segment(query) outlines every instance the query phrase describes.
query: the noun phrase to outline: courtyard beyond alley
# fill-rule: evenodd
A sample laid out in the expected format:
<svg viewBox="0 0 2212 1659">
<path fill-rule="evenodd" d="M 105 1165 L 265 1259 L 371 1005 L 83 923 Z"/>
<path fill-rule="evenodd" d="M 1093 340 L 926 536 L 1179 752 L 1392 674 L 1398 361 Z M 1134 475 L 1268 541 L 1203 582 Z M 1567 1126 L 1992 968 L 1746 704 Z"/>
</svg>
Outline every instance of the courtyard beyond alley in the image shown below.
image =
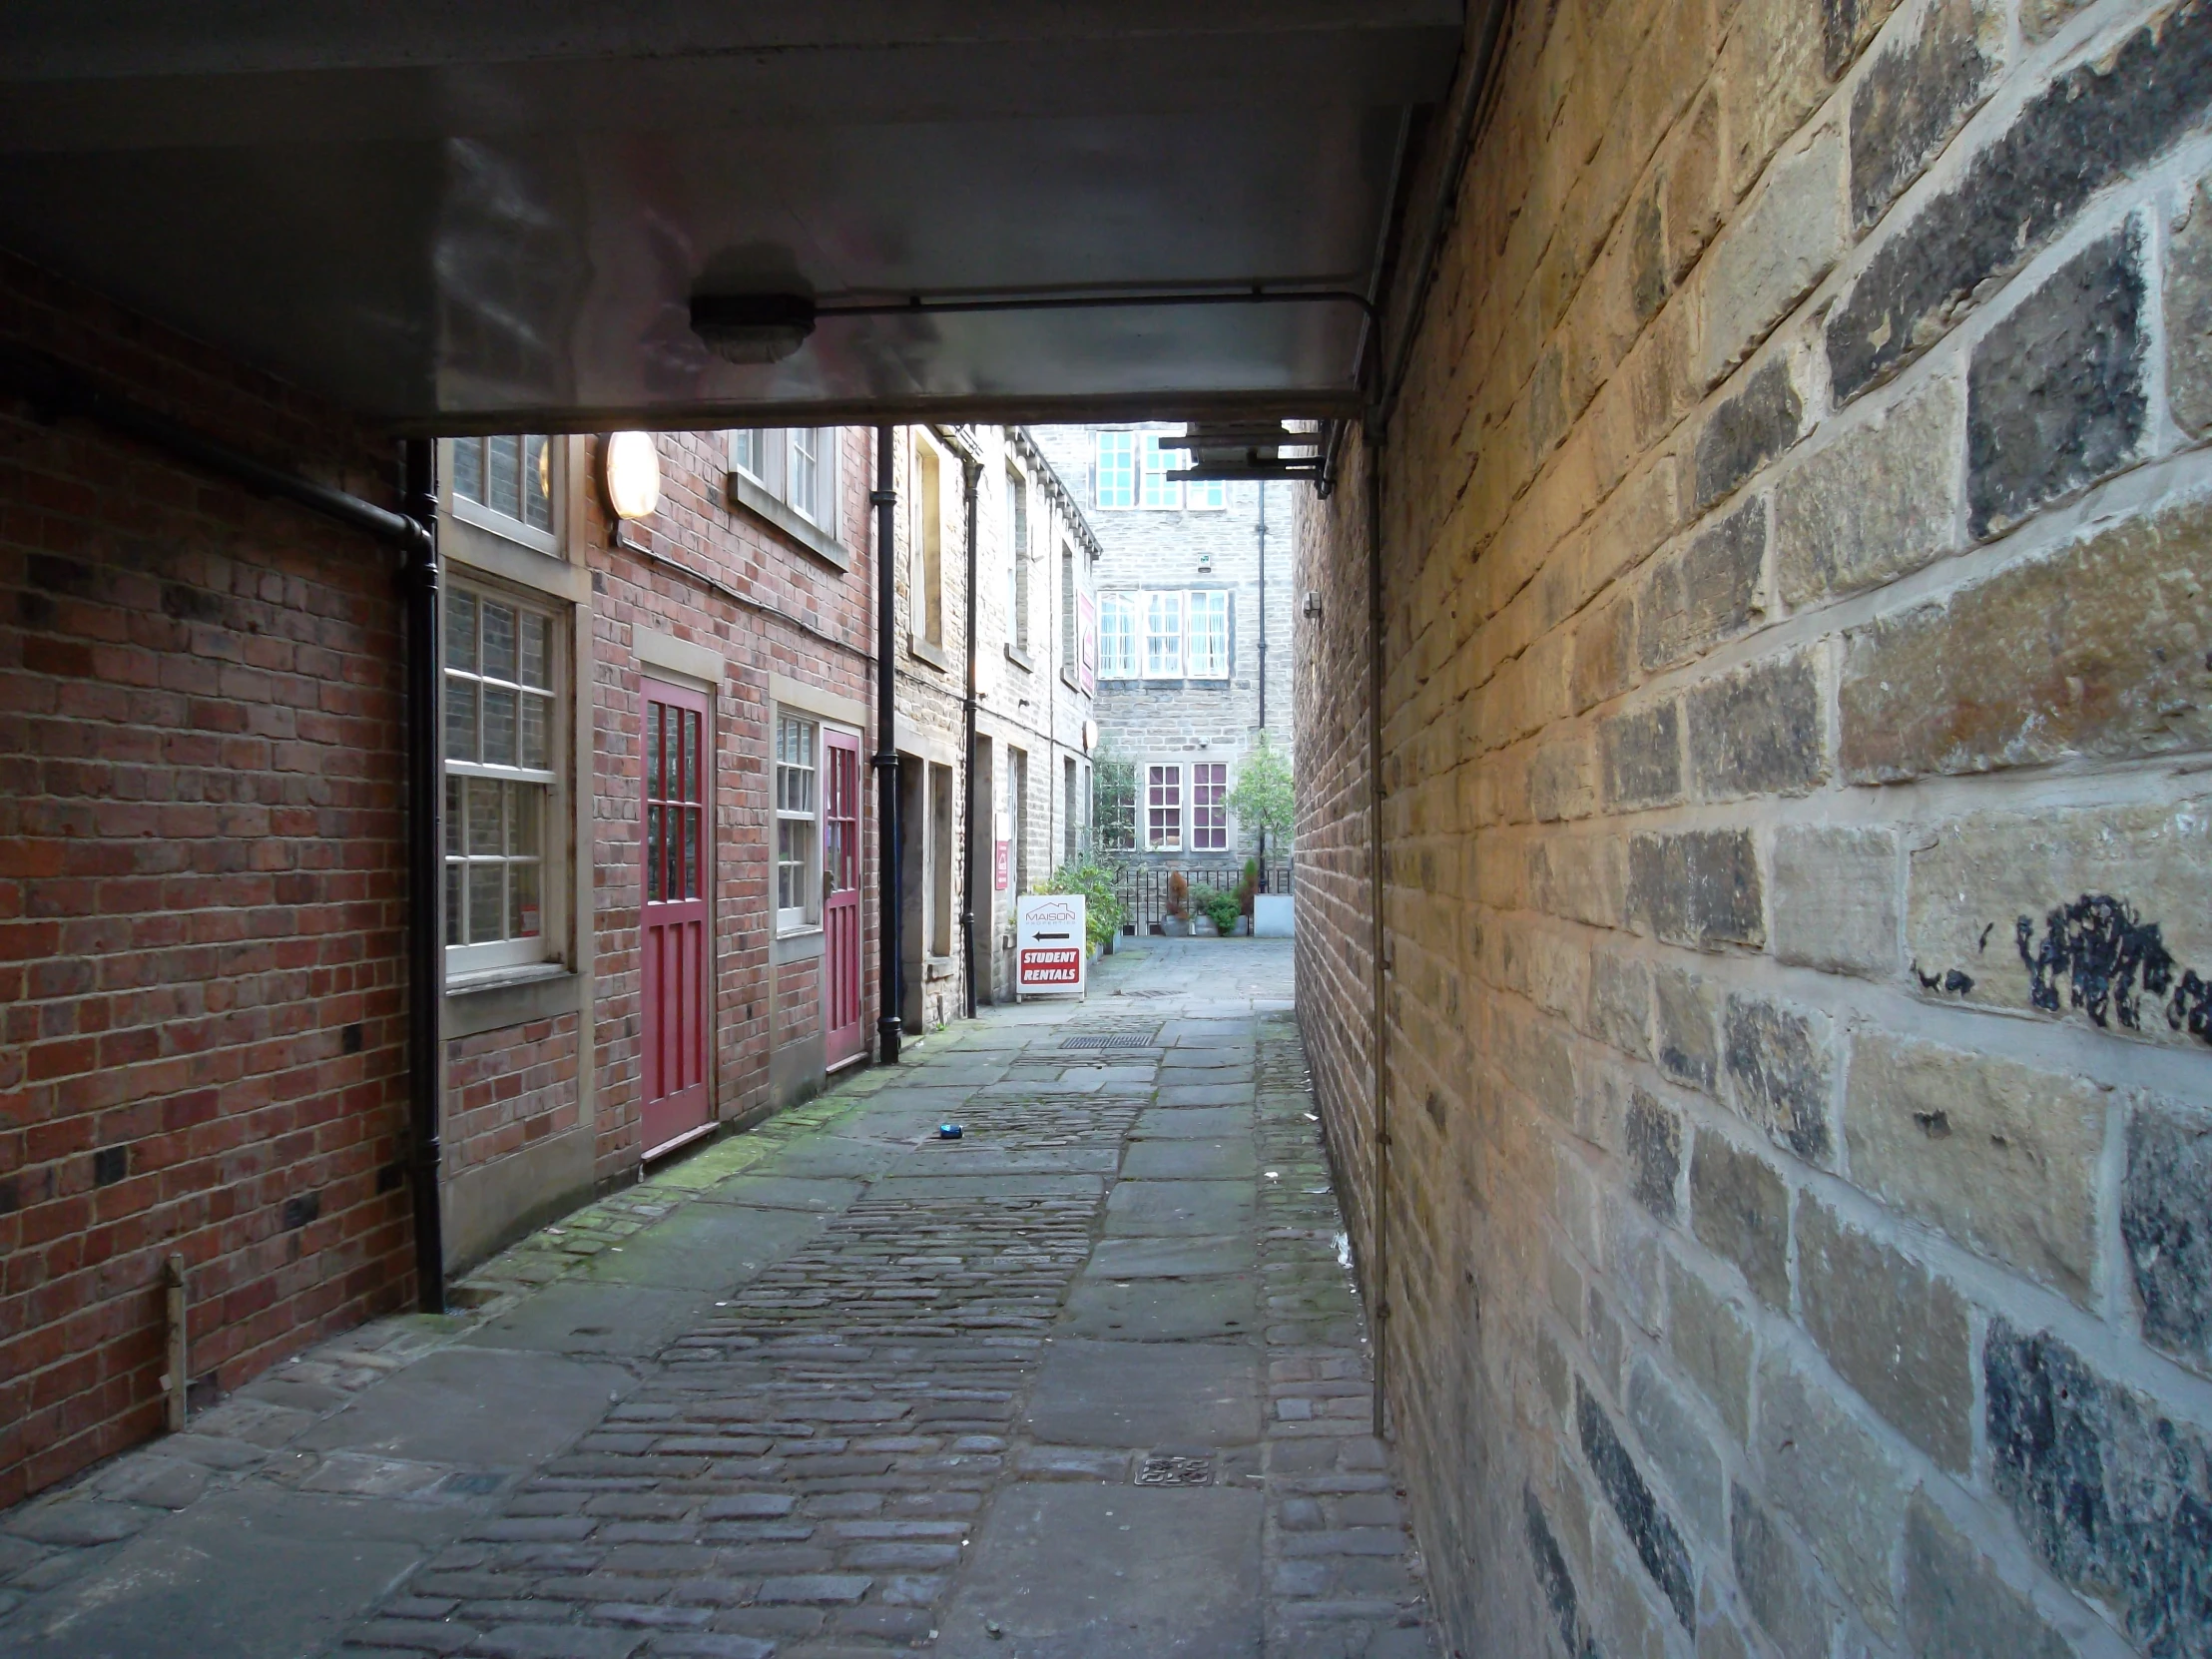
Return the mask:
<svg viewBox="0 0 2212 1659">
<path fill-rule="evenodd" d="M 453 1654 L 519 1659 L 814 1659 L 890 1650 L 1029 1659 L 1410 1659 L 1433 1651 L 1388 1451 L 1373 1436 L 1368 1345 L 1295 1024 L 1290 941 L 1145 939 L 1098 963 L 1087 1001 L 990 1009 L 752 1132 L 732 1137 L 524 1240 L 459 1286 L 465 1313 L 379 1321 L 266 1377 L 160 1439 L 10 1513 L 0 1534 L 0 1649 L 47 1659 Z"/>
</svg>

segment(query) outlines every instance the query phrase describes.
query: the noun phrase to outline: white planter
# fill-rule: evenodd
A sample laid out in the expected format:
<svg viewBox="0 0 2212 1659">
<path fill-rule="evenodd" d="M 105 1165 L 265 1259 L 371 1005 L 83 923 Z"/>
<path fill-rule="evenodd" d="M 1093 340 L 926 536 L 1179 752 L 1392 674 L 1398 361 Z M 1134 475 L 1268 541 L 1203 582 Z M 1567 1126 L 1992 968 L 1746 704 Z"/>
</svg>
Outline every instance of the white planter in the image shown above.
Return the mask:
<svg viewBox="0 0 2212 1659">
<path fill-rule="evenodd" d="M 1192 918 L 1190 925 L 1191 936 L 1206 937 L 1218 937 L 1218 930 L 1212 918 L 1202 915 Z"/>
<path fill-rule="evenodd" d="M 1260 937 L 1293 937 L 1295 928 L 1295 899 L 1290 895 L 1258 894 L 1254 898 L 1253 933 Z"/>
</svg>

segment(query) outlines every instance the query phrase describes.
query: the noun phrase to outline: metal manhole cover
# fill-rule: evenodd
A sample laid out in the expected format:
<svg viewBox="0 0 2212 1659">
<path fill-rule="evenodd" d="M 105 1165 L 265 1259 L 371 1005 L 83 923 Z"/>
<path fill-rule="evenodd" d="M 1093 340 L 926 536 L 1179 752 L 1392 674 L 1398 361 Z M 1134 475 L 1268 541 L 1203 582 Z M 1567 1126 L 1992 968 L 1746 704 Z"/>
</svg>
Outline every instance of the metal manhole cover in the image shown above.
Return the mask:
<svg viewBox="0 0 2212 1659">
<path fill-rule="evenodd" d="M 1060 1046 L 1063 1050 L 1086 1049 L 1098 1050 L 1111 1049 L 1131 1049 L 1153 1046 L 1153 1039 L 1150 1035 L 1134 1034 L 1094 1034 L 1064 1038 Z"/>
<path fill-rule="evenodd" d="M 1133 1483 L 1142 1486 L 1197 1486 L 1211 1484 L 1213 1472 L 1212 1458 L 1207 1456 L 1167 1453 L 1153 1453 L 1145 1456 Z"/>
</svg>

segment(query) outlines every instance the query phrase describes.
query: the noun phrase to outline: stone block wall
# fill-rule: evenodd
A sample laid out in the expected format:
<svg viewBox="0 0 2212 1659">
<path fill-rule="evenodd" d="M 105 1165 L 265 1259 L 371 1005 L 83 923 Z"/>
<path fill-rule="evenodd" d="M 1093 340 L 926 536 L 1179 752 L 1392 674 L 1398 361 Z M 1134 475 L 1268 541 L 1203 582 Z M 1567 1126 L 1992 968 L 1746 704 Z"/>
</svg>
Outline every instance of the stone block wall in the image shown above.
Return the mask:
<svg viewBox="0 0 2212 1659">
<path fill-rule="evenodd" d="M 1300 634 L 1302 1015 L 1380 1329 L 1388 1398 L 1446 1627 L 1463 1653 L 2190 1655 L 2212 1651 L 2212 9 L 2026 0 L 1566 0 L 1514 10 L 1403 394 L 1378 447 L 1353 438 L 1338 493 L 1303 508 L 1299 586 L 1322 599 Z M 1380 480 L 1387 1087 L 1382 1139 L 1373 1110 L 1367 893 L 1368 489 Z"/>
</svg>

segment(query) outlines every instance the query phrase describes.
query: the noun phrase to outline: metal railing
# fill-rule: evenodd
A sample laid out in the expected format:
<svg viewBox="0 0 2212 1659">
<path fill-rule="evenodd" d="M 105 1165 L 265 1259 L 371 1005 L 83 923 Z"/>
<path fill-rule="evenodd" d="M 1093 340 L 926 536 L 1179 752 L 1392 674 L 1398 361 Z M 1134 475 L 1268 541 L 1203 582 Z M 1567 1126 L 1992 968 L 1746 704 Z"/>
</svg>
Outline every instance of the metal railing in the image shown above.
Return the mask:
<svg viewBox="0 0 2212 1659">
<path fill-rule="evenodd" d="M 1244 879 L 1244 860 L 1200 864 L 1134 863 L 1121 865 L 1115 872 L 1114 889 L 1123 909 L 1124 929 L 1146 934 L 1169 913 L 1173 875 L 1181 874 L 1189 887 L 1184 912 L 1187 917 L 1204 913 L 1205 900 L 1214 892 L 1236 893 Z M 1291 863 L 1269 861 L 1261 890 L 1280 895 L 1292 892 Z"/>
</svg>

